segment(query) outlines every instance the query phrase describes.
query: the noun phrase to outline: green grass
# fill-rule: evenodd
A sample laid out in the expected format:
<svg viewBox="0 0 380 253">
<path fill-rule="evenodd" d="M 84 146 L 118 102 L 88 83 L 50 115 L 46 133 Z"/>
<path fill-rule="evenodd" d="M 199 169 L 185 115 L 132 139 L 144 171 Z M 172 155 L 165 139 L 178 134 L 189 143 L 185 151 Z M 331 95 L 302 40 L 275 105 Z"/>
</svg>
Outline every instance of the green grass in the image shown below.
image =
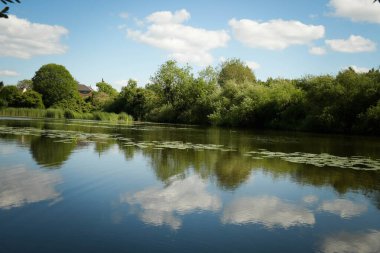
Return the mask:
<svg viewBox="0 0 380 253">
<path fill-rule="evenodd" d="M 55 109 L 42 109 L 20 108 L 0 108 L 0 116 L 15 117 L 41 118 L 64 119 L 71 119 L 94 120 L 102 121 L 119 122 L 132 122 L 133 120 L 131 116 L 125 113 L 116 114 L 114 113 L 100 112 L 84 113 L 80 113 L 73 111 L 69 110 Z"/>
</svg>

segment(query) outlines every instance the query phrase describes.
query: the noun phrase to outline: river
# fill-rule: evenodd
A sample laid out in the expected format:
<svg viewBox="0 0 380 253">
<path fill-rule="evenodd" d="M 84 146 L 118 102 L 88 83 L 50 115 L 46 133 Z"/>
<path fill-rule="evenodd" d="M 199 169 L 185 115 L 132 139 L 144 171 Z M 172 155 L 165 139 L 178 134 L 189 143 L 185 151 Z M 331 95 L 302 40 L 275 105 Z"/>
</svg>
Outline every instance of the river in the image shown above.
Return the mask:
<svg viewBox="0 0 380 253">
<path fill-rule="evenodd" d="M 142 123 L 127 125 L 113 125 L 102 122 L 41 120 L 0 118 L 0 252 L 216 252 L 357 252 L 364 253 L 380 251 L 380 137 L 369 137 L 211 128 Z"/>
</svg>

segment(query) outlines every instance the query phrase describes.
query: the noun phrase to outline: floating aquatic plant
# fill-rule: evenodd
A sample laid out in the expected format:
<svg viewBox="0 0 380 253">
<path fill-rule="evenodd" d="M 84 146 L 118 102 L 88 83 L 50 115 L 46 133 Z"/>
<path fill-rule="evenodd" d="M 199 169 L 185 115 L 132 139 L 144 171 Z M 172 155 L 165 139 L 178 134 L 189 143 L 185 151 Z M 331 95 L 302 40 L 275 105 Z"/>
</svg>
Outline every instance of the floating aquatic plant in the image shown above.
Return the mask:
<svg viewBox="0 0 380 253">
<path fill-rule="evenodd" d="M 134 147 L 142 149 L 151 149 L 160 150 L 165 149 L 188 150 L 203 151 L 207 150 L 227 152 L 236 151 L 235 149 L 229 148 L 222 145 L 214 144 L 195 144 L 190 142 L 174 141 L 135 141 L 131 138 L 126 137 L 115 134 L 93 133 L 89 133 L 77 131 L 54 130 L 50 129 L 40 129 L 28 127 L 23 128 L 15 127 L 0 126 L 0 134 L 24 135 L 43 136 L 48 138 L 57 139 L 53 142 L 63 143 L 82 142 L 90 142 L 105 143 L 110 140 L 114 140 L 121 142 L 122 146 L 129 147 Z"/>
<path fill-rule="evenodd" d="M 368 157 L 358 156 L 353 156 L 347 157 L 337 156 L 325 153 L 318 154 L 298 152 L 289 153 L 279 152 L 274 152 L 263 149 L 258 149 L 260 150 L 247 152 L 245 155 L 250 156 L 255 159 L 266 158 L 277 158 L 289 162 L 293 163 L 308 164 L 319 167 L 331 167 L 346 168 L 358 170 L 380 170 L 380 159 L 372 159 Z"/>
</svg>

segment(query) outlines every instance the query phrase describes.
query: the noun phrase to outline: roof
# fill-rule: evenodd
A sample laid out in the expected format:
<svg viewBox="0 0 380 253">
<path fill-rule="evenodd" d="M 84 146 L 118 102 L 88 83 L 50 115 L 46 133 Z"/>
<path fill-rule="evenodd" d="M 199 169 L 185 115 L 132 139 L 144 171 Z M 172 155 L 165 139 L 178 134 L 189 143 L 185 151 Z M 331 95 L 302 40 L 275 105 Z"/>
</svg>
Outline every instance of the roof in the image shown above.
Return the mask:
<svg viewBox="0 0 380 253">
<path fill-rule="evenodd" d="M 83 92 L 90 92 L 94 90 L 90 87 L 83 84 L 78 84 L 78 91 Z"/>
</svg>

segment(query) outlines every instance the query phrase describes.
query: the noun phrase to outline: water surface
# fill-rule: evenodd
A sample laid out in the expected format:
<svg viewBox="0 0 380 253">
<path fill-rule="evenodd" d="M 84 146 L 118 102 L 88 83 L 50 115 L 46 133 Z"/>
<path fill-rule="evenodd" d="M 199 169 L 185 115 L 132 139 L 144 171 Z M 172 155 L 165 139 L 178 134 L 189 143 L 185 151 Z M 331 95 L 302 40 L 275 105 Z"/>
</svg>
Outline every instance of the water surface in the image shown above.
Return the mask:
<svg viewBox="0 0 380 253">
<path fill-rule="evenodd" d="M 0 118 L 0 252 L 292 252 L 380 252 L 380 139 L 375 137 L 340 136 L 276 132 L 251 131 L 152 124 L 114 125 L 84 121 L 61 121 Z"/>
</svg>

